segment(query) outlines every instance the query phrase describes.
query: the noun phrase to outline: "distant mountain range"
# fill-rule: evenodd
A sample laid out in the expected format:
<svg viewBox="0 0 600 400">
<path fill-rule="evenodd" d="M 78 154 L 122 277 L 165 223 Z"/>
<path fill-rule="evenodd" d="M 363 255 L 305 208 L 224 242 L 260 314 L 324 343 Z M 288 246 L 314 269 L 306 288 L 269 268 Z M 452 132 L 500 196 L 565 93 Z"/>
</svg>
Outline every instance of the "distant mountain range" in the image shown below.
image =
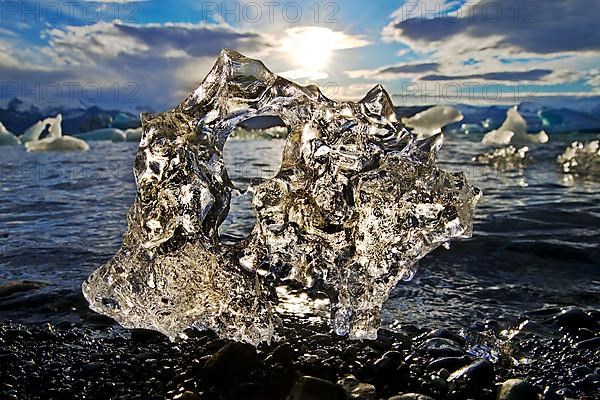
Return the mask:
<svg viewBox="0 0 600 400">
<path fill-rule="evenodd" d="M 16 98 L 8 102 L 5 108 L 0 108 L 0 120 L 9 131 L 19 135 L 36 122 L 49 116 L 54 116 L 60 112 L 63 116 L 63 132 L 74 135 L 98 129 L 111 128 L 125 129 L 140 127 L 139 116 L 126 111 L 114 110 L 105 110 L 95 106 L 90 107 L 68 108 L 55 107 L 41 110 Z M 549 133 L 576 132 L 585 132 L 600 133 L 600 96 L 588 97 L 553 97 L 524 102 L 518 105 L 518 110 L 525 119 L 531 132 L 543 130 Z M 460 122 L 447 127 L 449 129 L 456 129 L 464 125 L 478 125 L 485 131 L 498 127 L 504 119 L 509 105 L 477 105 L 455 104 L 454 106 L 463 113 L 464 119 Z M 248 129 L 262 129 L 274 126 L 282 126 L 283 122 L 280 118 L 266 116 L 253 118 L 240 123 L 241 127 Z M 411 116 L 431 106 L 422 105 L 418 106 L 397 106 L 396 111 L 398 117 Z"/>
<path fill-rule="evenodd" d="M 98 129 L 109 128 L 109 127 L 121 129 L 135 128 L 140 126 L 139 115 L 135 115 L 131 113 L 117 110 L 105 110 L 95 106 L 88 107 L 70 108 L 55 107 L 40 109 L 32 105 L 27 104 L 17 98 L 15 98 L 8 102 L 5 108 L 0 108 L 0 120 L 5 126 L 10 131 L 17 135 L 22 134 L 25 130 L 38 121 L 50 116 L 54 116 L 60 113 L 63 117 L 62 128 L 64 133 L 74 135 Z"/>
</svg>

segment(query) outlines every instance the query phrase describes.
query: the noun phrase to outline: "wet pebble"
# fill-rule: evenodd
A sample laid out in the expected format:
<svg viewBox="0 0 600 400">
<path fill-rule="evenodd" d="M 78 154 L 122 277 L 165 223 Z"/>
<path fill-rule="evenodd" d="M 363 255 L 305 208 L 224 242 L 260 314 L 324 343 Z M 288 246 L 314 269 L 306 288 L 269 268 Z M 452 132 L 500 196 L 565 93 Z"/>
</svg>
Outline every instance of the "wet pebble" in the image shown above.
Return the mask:
<svg viewBox="0 0 600 400">
<path fill-rule="evenodd" d="M 333 383 L 333 382 L 310 376 L 301 376 L 296 382 L 291 392 L 287 398 L 289 400 L 345 400 L 345 394 L 342 387 Z"/>
<path fill-rule="evenodd" d="M 509 379 L 502 383 L 499 388 L 497 396 L 497 400 L 538 400 L 539 398 L 537 391 L 534 386 L 526 381 L 519 379 Z"/>
<path fill-rule="evenodd" d="M 461 356 L 465 353 L 463 348 L 459 344 L 454 341 L 450 339 L 435 337 L 426 340 L 423 344 L 421 348 L 426 352 L 431 355 L 437 357 L 452 357 Z"/>
</svg>

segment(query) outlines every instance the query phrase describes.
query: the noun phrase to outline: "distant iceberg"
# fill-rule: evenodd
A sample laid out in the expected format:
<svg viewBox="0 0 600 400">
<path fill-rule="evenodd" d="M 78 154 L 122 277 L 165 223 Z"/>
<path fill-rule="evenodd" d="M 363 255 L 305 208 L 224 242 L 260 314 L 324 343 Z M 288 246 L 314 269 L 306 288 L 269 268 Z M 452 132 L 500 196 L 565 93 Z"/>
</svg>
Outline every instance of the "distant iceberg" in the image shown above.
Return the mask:
<svg viewBox="0 0 600 400">
<path fill-rule="evenodd" d="M 34 140 L 26 142 L 25 145 L 27 151 L 33 152 L 56 151 L 84 151 L 89 150 L 88 144 L 83 140 L 70 136 L 63 136 L 61 124 L 62 122 L 62 115 L 58 114 L 55 118 L 48 118 L 42 122 L 42 129 L 38 132 L 37 123 L 34 131 L 32 137 L 39 138 L 45 128 L 46 124 L 50 124 L 49 133 L 48 137 L 40 140 Z"/>
<path fill-rule="evenodd" d="M 125 136 L 125 141 L 130 142 L 140 142 L 142 135 L 142 128 L 140 127 L 138 128 L 131 128 L 126 130 L 124 134 Z"/>
<path fill-rule="evenodd" d="M 27 129 L 20 138 L 22 143 L 25 143 L 39 140 L 42 134 L 49 123 L 47 118 L 46 120 L 41 120 L 37 122 Z"/>
<path fill-rule="evenodd" d="M 549 138 L 545 131 L 541 131 L 536 134 L 527 134 L 527 124 L 525 120 L 517 110 L 516 106 L 507 110 L 506 118 L 502 125 L 497 129 L 489 132 L 482 138 L 482 143 L 487 144 L 496 144 L 507 145 L 511 143 L 544 143 L 548 142 Z"/>
<path fill-rule="evenodd" d="M 113 128 L 108 128 L 104 129 L 95 130 L 77 135 L 77 138 L 81 139 L 85 141 L 100 141 L 125 142 L 125 134 L 122 130 Z"/>
<path fill-rule="evenodd" d="M 447 106 L 434 106 L 411 117 L 402 119 L 403 124 L 412 129 L 419 139 L 427 138 L 441 132 L 443 127 L 452 123 L 458 122 L 463 119 L 463 115 L 460 111 L 453 107 Z"/>
<path fill-rule="evenodd" d="M 0 121 L 0 145 L 19 145 L 22 143 L 21 142 L 18 137 L 17 137 L 6 129 L 6 128 Z"/>
</svg>

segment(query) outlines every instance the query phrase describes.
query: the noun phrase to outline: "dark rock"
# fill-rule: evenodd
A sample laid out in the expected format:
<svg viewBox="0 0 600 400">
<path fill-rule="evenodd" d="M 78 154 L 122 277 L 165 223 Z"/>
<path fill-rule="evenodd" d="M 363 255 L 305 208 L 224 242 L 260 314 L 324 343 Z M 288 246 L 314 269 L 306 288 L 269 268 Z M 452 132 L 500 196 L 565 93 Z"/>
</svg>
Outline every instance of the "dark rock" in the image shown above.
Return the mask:
<svg viewBox="0 0 600 400">
<path fill-rule="evenodd" d="M 345 400 L 345 394 L 343 388 L 329 381 L 309 376 L 301 376 L 296 382 L 292 390 L 287 399 L 290 400 Z"/>
<path fill-rule="evenodd" d="M 466 340 L 461 336 L 447 329 L 441 328 L 440 329 L 436 329 L 432 331 L 428 334 L 428 338 L 442 338 L 451 340 L 457 343 L 461 346 L 463 346 L 466 344 Z"/>
<path fill-rule="evenodd" d="M 376 400 L 376 389 L 373 385 L 366 383 L 359 382 L 353 375 L 347 375 L 342 379 L 337 382 L 337 384 L 343 387 L 346 393 L 348 399 L 367 400 Z"/>
<path fill-rule="evenodd" d="M 453 340 L 444 338 L 439 338 L 437 337 L 428 339 L 423 343 L 421 347 L 424 351 L 433 356 L 438 357 L 445 357 L 462 356 L 465 352 L 461 346 Z"/>
<path fill-rule="evenodd" d="M 287 365 L 291 364 L 296 357 L 296 353 L 292 347 L 289 343 L 284 343 L 279 346 L 265 359 L 265 363 L 271 365 L 276 363 L 281 364 Z"/>
<path fill-rule="evenodd" d="M 162 334 L 158 332 L 152 330 L 142 329 L 131 329 L 131 339 L 135 342 L 142 344 L 155 343 L 159 343 L 163 342 L 168 339 Z"/>
<path fill-rule="evenodd" d="M 555 324 L 565 329 L 570 330 L 577 330 L 578 328 L 597 329 L 599 324 L 592 317 L 582 310 L 577 308 L 573 308 L 575 309 L 566 310 L 555 316 L 552 319 Z"/>
<path fill-rule="evenodd" d="M 28 291 L 40 289 L 48 285 L 48 283 L 39 281 L 23 280 L 12 280 L 4 283 L 0 285 L 0 297 L 6 297 L 11 295 L 15 293 Z"/>
<path fill-rule="evenodd" d="M 204 398 L 198 394 L 194 392 L 188 391 L 186 391 L 181 394 L 182 395 L 177 397 L 178 400 L 201 400 Z"/>
<path fill-rule="evenodd" d="M 467 356 L 461 357 L 446 357 L 435 360 L 428 364 L 427 369 L 430 370 L 438 370 L 442 368 L 446 369 L 450 371 L 454 371 L 458 369 L 463 367 L 471 362 L 473 359 Z"/>
<path fill-rule="evenodd" d="M 206 375 L 217 382 L 224 383 L 239 380 L 244 377 L 250 372 L 258 366 L 258 360 L 256 350 L 254 346 L 247 344 L 236 342 L 230 342 L 224 346 L 217 352 L 208 359 L 205 365 L 205 371 Z"/>
<path fill-rule="evenodd" d="M 575 396 L 575 394 L 571 389 L 567 388 L 560 388 L 556 393 L 560 396 L 567 398 L 574 398 Z"/>
<path fill-rule="evenodd" d="M 534 386 L 527 382 L 523 380 L 519 379 L 509 379 L 502 383 L 498 391 L 497 400 L 538 400 L 539 398 L 538 394 Z"/>
<path fill-rule="evenodd" d="M 475 390 L 491 385 L 493 383 L 495 376 L 494 365 L 490 362 L 484 359 L 480 359 L 456 371 L 449 376 L 449 381 L 465 385 L 467 388 Z"/>
<path fill-rule="evenodd" d="M 90 362 L 85 364 L 84 364 L 81 369 L 82 373 L 85 376 L 92 376 L 98 374 L 100 370 L 104 368 L 104 364 L 99 362 Z"/>
<path fill-rule="evenodd" d="M 406 393 L 400 395 L 394 396 L 388 399 L 389 400 L 434 400 L 434 399 L 428 396 L 422 394 L 414 393 Z"/>
</svg>

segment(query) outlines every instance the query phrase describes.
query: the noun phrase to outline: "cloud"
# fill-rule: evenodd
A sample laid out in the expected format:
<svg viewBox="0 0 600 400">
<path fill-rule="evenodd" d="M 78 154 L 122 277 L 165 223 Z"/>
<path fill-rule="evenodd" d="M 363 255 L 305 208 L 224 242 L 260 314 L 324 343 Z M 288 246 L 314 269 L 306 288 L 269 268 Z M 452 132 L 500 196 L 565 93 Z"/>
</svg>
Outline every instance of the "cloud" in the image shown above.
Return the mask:
<svg viewBox="0 0 600 400">
<path fill-rule="evenodd" d="M 194 24 L 186 23 L 148 24 L 142 25 L 117 22 L 99 22 L 91 25 L 77 26 L 69 26 L 63 29 L 53 29 L 48 31 L 50 47 L 56 53 L 66 58 L 70 63 L 97 62 L 99 58 L 108 59 L 134 55 L 144 57 L 165 58 L 162 56 L 201 57 L 215 56 L 223 48 L 227 47 L 251 50 L 271 46 L 265 37 L 255 33 L 238 31 L 224 24 L 216 25 L 202 23 Z"/>
<path fill-rule="evenodd" d="M 212 65 L 220 50 L 225 47 L 256 55 L 266 51 L 272 46 L 273 39 L 265 35 L 233 28 L 225 24 L 214 24 L 198 23 L 132 24 L 116 21 L 49 29 L 45 33 L 47 44 L 39 46 L 22 47 L 22 43 L 12 42 L 0 42 L 0 66 L 4 83 L 26 85 L 28 89 L 60 85 L 75 81 L 80 85 L 91 84 L 100 86 L 106 95 L 101 101 L 105 101 L 107 106 L 113 106 L 115 96 L 120 95 L 120 102 L 125 97 L 134 95 L 135 105 L 148 106 L 154 109 L 163 109 L 176 104 L 199 84 Z M 125 93 L 122 88 L 133 83 L 134 87 Z M 33 102 L 38 103 L 40 99 L 36 96 Z M 126 108 L 125 103 L 115 104 Z"/>
<path fill-rule="evenodd" d="M 426 47 L 438 51 L 440 42 L 447 43 L 460 38 L 468 39 L 460 44 L 464 52 L 492 49 L 537 54 L 548 54 L 592 51 L 597 53 L 600 49 L 600 32 L 597 28 L 597 17 L 600 13 L 600 2 L 593 0 L 558 0 L 542 2 L 533 2 L 529 0 L 482 0 L 473 5 L 465 6 L 454 13 L 436 18 L 416 18 L 400 19 L 396 16 L 383 32 L 387 39 Z"/>
<path fill-rule="evenodd" d="M 500 81 L 538 81 L 552 74 L 553 70 L 535 69 L 534 70 L 522 71 L 512 71 L 492 72 L 481 74 L 459 75 L 450 76 L 444 75 L 426 75 L 419 78 L 424 81 L 437 81 L 460 80 L 477 80 Z"/>
<path fill-rule="evenodd" d="M 385 74 L 413 74 L 431 71 L 437 71 L 440 65 L 439 63 L 418 63 L 416 64 L 403 64 L 403 65 L 387 67 L 379 70 L 378 73 Z"/>
<path fill-rule="evenodd" d="M 434 73 L 428 74 L 418 70 L 406 70 L 404 66 L 388 68 L 388 74 L 396 74 L 396 78 L 410 76 L 416 81 L 454 81 L 521 82 L 525 81 L 552 84 L 574 83 L 582 79 L 592 86 L 595 81 L 593 74 L 588 73 L 590 66 L 597 66 L 600 62 L 600 32 L 597 28 L 597 17 L 600 13 L 600 2 L 593 0 L 581 0 L 576 2 L 568 0 L 541 1 L 521 0 L 479 0 L 467 2 L 440 0 L 422 0 L 405 3 L 390 16 L 390 23 L 382 29 L 383 41 L 400 43 L 420 55 L 421 66 L 438 64 Z M 382 73 L 381 69 L 370 73 Z"/>
</svg>

